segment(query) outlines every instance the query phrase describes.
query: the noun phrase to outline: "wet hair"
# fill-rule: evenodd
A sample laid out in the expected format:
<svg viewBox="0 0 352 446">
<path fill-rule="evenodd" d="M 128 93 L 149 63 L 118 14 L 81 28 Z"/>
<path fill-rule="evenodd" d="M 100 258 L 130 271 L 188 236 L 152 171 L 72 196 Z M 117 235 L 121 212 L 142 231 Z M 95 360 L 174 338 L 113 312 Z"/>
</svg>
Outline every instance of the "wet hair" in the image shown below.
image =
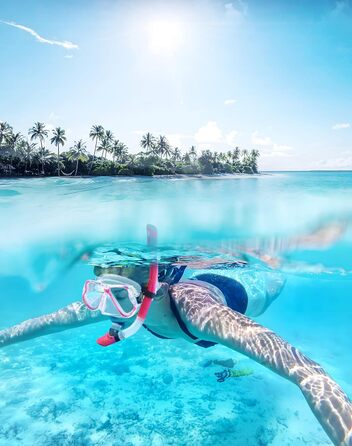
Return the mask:
<svg viewBox="0 0 352 446">
<path fill-rule="evenodd" d="M 95 265 L 93 270 L 95 275 L 98 276 L 100 276 L 104 274 L 117 274 L 117 272 L 116 270 L 118 269 L 120 271 L 122 267 L 120 266 L 110 266 L 106 267 L 98 265 Z M 118 274 L 118 275 L 122 275 L 120 274 Z"/>
</svg>

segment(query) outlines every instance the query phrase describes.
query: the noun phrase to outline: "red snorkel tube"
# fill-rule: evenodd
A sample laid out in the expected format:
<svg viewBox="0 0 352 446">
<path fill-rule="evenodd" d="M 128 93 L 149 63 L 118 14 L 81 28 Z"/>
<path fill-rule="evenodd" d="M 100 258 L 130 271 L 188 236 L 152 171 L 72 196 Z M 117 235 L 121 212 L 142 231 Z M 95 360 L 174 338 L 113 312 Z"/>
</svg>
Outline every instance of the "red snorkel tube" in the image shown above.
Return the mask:
<svg viewBox="0 0 352 446">
<path fill-rule="evenodd" d="M 147 316 L 151 304 L 157 292 L 158 280 L 158 267 L 157 257 L 150 266 L 149 278 L 146 290 L 143 293 L 143 300 L 137 316 L 132 325 L 123 330 L 117 330 L 113 327 L 103 336 L 96 340 L 98 344 L 105 347 L 134 335 L 142 326 Z M 155 226 L 151 225 L 147 225 L 147 246 L 156 248 L 157 244 L 157 230 Z"/>
</svg>

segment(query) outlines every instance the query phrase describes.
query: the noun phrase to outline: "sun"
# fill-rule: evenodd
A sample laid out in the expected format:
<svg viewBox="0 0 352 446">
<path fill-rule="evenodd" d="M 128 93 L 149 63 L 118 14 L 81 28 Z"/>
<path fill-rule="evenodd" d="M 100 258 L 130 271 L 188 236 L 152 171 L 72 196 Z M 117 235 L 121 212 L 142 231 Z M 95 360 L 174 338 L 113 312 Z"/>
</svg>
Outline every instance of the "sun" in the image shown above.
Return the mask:
<svg viewBox="0 0 352 446">
<path fill-rule="evenodd" d="M 150 50 L 156 53 L 161 54 L 168 54 L 173 53 L 182 45 L 183 41 L 183 29 L 181 23 L 175 21 L 169 20 L 156 20 L 150 22 L 147 27 L 148 43 Z"/>
</svg>

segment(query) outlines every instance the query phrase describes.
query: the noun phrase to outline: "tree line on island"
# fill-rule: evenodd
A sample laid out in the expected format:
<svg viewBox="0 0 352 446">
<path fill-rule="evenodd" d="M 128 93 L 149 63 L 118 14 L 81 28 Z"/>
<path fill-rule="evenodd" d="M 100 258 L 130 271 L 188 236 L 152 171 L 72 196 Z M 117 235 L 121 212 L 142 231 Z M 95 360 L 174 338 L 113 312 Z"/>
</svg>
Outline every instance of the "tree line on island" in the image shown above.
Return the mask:
<svg viewBox="0 0 352 446">
<path fill-rule="evenodd" d="M 129 153 L 128 148 L 124 143 L 115 138 L 111 130 L 106 130 L 100 125 L 92 125 L 89 136 L 94 145 L 93 155 L 87 151 L 87 143 L 82 140 L 75 141 L 72 147 L 66 149 L 66 134 L 64 128 L 56 127 L 49 132 L 44 123 L 37 122 L 29 129 L 27 137 L 17 132 L 6 122 L 0 122 L 0 176 L 14 176 L 107 175 L 148 175 L 202 174 L 247 173 L 252 174 L 258 172 L 258 165 L 259 151 L 254 149 L 250 151 L 241 150 L 237 147 L 226 152 L 204 150 L 198 155 L 194 145 L 183 154 L 178 147 L 172 147 L 165 136 L 156 137 L 149 132 L 142 136 L 140 144 L 142 150 L 135 154 Z M 47 147 L 48 142 L 55 147 L 55 152 L 51 151 Z"/>
</svg>

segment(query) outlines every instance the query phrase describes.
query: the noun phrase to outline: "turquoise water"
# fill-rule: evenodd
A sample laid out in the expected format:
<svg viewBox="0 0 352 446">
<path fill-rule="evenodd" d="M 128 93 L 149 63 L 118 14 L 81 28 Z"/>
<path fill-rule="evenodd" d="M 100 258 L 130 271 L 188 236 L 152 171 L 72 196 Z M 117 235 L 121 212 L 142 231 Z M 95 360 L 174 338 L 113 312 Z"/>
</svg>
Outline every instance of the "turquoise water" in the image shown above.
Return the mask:
<svg viewBox="0 0 352 446">
<path fill-rule="evenodd" d="M 351 324 L 352 261 L 351 256 L 352 172 L 278 173 L 252 177 L 194 179 L 104 178 L 0 180 L 0 304 L 0 329 L 59 308 L 80 298 L 83 281 L 93 276 L 92 266 L 132 261 L 131 254 L 140 253 L 148 260 L 144 245 L 146 223 L 158 225 L 161 259 L 182 255 L 185 262 L 219 261 L 223 263 L 245 258 L 251 262 L 245 273 L 259 274 L 270 268 L 261 254 L 268 253 L 276 268 L 286 274 L 287 282 L 281 295 L 257 321 L 275 331 L 324 367 L 351 397 L 352 393 Z M 143 330 L 125 342 L 107 349 L 99 348 L 94 340 L 110 326 L 104 322 L 0 349 L 0 445 L 229 445 L 326 445 L 331 444 L 296 387 L 245 357 L 221 346 L 204 350 L 180 340 L 169 341 L 159 340 Z M 252 374 L 218 383 L 214 374 L 224 367 L 208 363 L 212 360 L 233 360 L 235 369 L 250 368 Z M 312 240 L 309 236 L 332 227 L 335 235 Z M 227 273 L 241 280 L 242 270 L 226 269 Z M 123 255 L 111 251 L 117 247 L 121 249 Z"/>
</svg>

